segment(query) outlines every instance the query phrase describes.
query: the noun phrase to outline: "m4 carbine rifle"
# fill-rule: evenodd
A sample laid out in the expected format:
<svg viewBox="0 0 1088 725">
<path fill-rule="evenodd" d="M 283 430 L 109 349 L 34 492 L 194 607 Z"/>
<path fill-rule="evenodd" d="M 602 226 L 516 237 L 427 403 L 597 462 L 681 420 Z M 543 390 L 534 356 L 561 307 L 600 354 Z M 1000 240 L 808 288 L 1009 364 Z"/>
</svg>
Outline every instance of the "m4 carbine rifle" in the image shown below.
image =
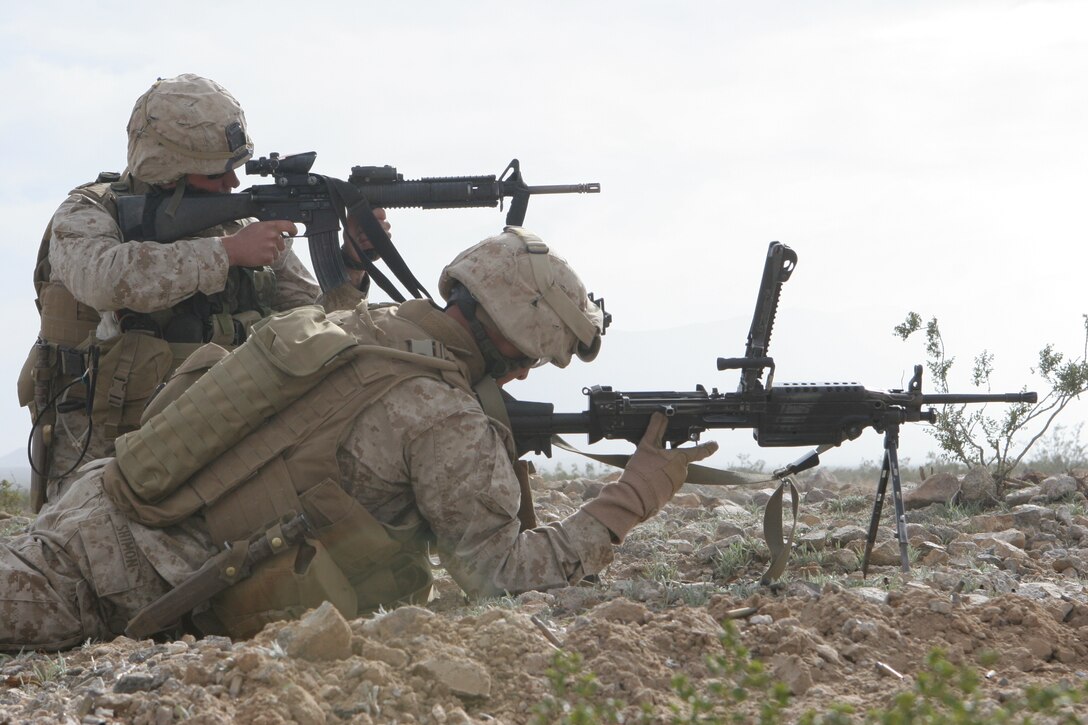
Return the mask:
<svg viewBox="0 0 1088 725">
<path fill-rule="evenodd" d="M 777 479 L 817 466 L 820 453 L 858 437 L 868 427 L 884 434 L 885 452 L 863 565 L 866 572 L 888 483 L 892 482 L 902 569 L 908 572 L 906 521 L 903 509 L 897 451 L 900 424 L 915 422 L 936 423 L 937 411 L 931 405 L 990 403 L 1034 404 L 1038 399 L 1035 392 L 992 394 L 923 394 L 921 365 L 915 366 L 913 376 L 905 390 L 871 391 L 856 383 L 797 383 L 773 384 L 774 361 L 767 353 L 782 286 L 792 273 L 798 260 L 794 251 L 779 242 L 770 243 L 744 357 L 717 359 L 718 370 L 737 369 L 742 372 L 737 392 L 707 391 L 702 385 L 689 392 L 621 392 L 604 385 L 583 389 L 588 398 L 588 410 L 576 414 L 553 413 L 553 404 L 506 400 L 507 411 L 519 454 L 533 452 L 550 456 L 554 436 L 576 433 L 587 435 L 590 443 L 603 439 L 624 439 L 637 444 L 646 429 L 652 414 L 661 410 L 669 418 L 664 441 L 673 445 L 696 439 L 707 429 L 752 429 L 758 445 L 766 447 L 817 446 L 814 450 L 774 473 Z M 766 383 L 762 381 L 764 371 L 768 371 Z"/>
<path fill-rule="evenodd" d="M 285 220 L 305 224 L 314 270 L 323 291 L 327 292 L 349 282 L 340 248 L 339 231 L 349 218 L 356 220 L 375 249 L 371 255 L 356 246 L 359 258 L 373 280 L 398 302 L 405 298 L 373 264 L 379 256 L 411 295 L 418 297 L 426 294 L 378 222 L 374 219 L 371 209 L 415 207 L 429 209 L 502 206 L 506 196 L 511 199 L 506 221 L 507 225 L 522 226 L 529 198 L 533 194 L 600 193 L 600 183 L 540 186 L 528 186 L 522 178 L 519 161 L 514 158 L 501 175 L 423 178 L 408 181 L 391 166 L 354 166 L 348 181 L 311 173 L 316 152 L 282 156 L 275 154 L 246 162 L 246 174 L 272 177 L 273 183 L 253 186 L 239 192 L 223 194 L 186 190 L 178 199 L 171 190 L 142 195 L 123 195 L 118 198 L 118 218 L 124 240 L 170 242 L 193 235 L 205 229 L 239 219 L 252 217 L 262 221 Z"/>
</svg>

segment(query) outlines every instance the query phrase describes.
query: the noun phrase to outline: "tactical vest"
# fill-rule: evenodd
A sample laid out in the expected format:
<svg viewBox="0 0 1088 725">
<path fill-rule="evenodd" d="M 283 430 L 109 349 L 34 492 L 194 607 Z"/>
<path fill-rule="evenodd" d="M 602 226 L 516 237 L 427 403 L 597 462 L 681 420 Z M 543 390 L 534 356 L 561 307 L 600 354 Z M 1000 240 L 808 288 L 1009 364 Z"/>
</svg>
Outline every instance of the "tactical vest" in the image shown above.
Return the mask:
<svg viewBox="0 0 1088 725">
<path fill-rule="evenodd" d="M 305 543 L 275 555 L 211 601 L 218 622 L 201 621 L 202 629 L 214 631 L 218 625 L 235 637 L 250 636 L 266 623 L 297 614 L 328 599 L 347 617 L 400 601 L 426 601 L 432 581 L 426 551 L 431 535 L 425 526 L 398 527 L 380 523 L 342 487 L 336 453 L 358 415 L 395 386 L 414 377 L 432 377 L 472 394 L 465 365 L 413 321 L 418 314 L 440 313 L 424 301 L 403 304 L 398 312 L 376 310 L 372 319 L 364 303 L 353 312 L 334 314 L 335 326 L 314 306 L 276 316 L 256 327 L 248 343 L 216 365 L 136 431 L 117 440 L 117 458 L 107 469 L 104 485 L 108 495 L 132 520 L 159 528 L 201 513 L 214 542 L 246 542 L 291 514 L 304 513 L 311 530 Z"/>
<path fill-rule="evenodd" d="M 208 296 L 200 292 L 168 309 L 150 313 L 121 310 L 117 312 L 122 334 L 103 342 L 94 337 L 101 318 L 96 310 L 76 300 L 61 283 L 52 281 L 48 252 L 53 229 L 50 221 L 41 241 L 34 276 L 36 302 L 41 320 L 39 343 L 30 353 L 19 377 L 19 405 L 28 406 L 36 418 L 44 401 L 84 374 L 89 362 L 88 352 L 92 346 L 98 346 L 97 381 L 91 419 L 104 426 L 107 440 L 137 427 L 140 414 L 148 398 L 169 373 L 200 345 L 211 341 L 228 348 L 240 344 L 252 323 L 270 313 L 275 293 L 275 274 L 269 269 L 230 268 L 225 290 Z M 116 198 L 124 194 L 149 192 L 152 188 L 128 176 L 105 172 L 96 180 L 71 191 L 101 205 L 116 219 Z M 70 404 L 86 400 L 87 390 L 82 384 L 74 384 L 65 397 Z M 207 230 L 208 235 L 221 236 L 239 230 L 243 224 L 234 223 Z"/>
</svg>

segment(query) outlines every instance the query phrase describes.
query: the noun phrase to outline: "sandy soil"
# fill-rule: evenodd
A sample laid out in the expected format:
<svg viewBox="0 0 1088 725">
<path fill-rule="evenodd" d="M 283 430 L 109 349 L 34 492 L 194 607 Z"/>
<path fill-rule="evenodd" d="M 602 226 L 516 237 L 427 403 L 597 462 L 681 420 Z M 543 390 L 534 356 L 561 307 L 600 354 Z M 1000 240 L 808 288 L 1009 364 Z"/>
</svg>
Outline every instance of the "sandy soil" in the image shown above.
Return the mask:
<svg viewBox="0 0 1088 725">
<path fill-rule="evenodd" d="M 271 625 L 251 640 L 95 641 L 59 656 L 29 653 L 0 660 L 0 723 L 135 723 L 518 723 L 559 721 L 557 702 L 579 703 L 617 721 L 667 722 L 692 715 L 692 700 L 682 696 L 673 679 L 682 674 L 712 717 L 738 716 L 740 722 L 754 722 L 771 686 L 749 685 L 750 701 L 731 705 L 719 686 L 737 679 L 717 665 L 743 665 L 737 647 L 744 646 L 789 693 L 781 722 L 796 722 L 807 712 L 823 714 L 848 704 L 862 723 L 867 709 L 889 707 L 898 693 L 913 690 L 934 647 L 978 675 L 980 711 L 1018 700 L 1029 686 L 1081 686 L 1088 669 L 1088 519 L 1085 515 L 1084 480 L 1076 476 L 1012 492 L 1002 505 L 986 508 L 962 502 L 968 486 L 956 479 L 943 481 L 960 503 L 921 505 L 908 512 L 913 571 L 905 576 L 896 565 L 898 552 L 886 511 L 870 575 L 862 580 L 859 569 L 873 486 L 844 485 L 824 471 L 804 482 L 795 550 L 786 577 L 773 587 L 759 586 L 768 557 L 762 539 L 762 491 L 687 487 L 664 511 L 630 536 L 600 580 L 560 590 L 478 602 L 467 601 L 450 579 L 438 572 L 437 598 L 426 607 L 406 607 L 348 622 L 327 605 L 298 621 Z M 534 480 L 541 521 L 561 519 L 600 488 L 600 480 Z M 595 686 L 558 699 L 551 670 L 575 654 L 582 660 L 568 684 L 592 674 Z M 1066 707 L 1066 715 L 1088 722 L 1086 705 Z"/>
</svg>

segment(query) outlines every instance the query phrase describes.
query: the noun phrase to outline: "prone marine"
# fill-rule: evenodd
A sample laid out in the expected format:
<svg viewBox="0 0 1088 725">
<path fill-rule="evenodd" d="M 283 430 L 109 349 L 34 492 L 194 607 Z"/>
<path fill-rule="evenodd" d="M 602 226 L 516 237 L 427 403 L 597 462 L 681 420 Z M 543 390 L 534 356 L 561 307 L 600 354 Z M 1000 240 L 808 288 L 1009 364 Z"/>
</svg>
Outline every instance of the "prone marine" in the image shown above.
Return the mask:
<svg viewBox="0 0 1088 725">
<path fill-rule="evenodd" d="M 532 513 L 526 464 L 517 458 L 509 428 L 502 423 L 501 386 L 548 362 L 565 368 L 574 356 L 590 362 L 599 350 L 606 318 L 570 265 L 539 238 L 518 226 L 462 251 L 443 271 L 438 284 L 445 308 L 423 299 L 325 314 L 321 307 L 304 307 L 260 321 L 234 352 L 209 343 L 183 363 L 143 413 L 142 426 L 117 440 L 117 456 L 89 463 L 64 496 L 39 516 L 26 534 L 0 543 L 0 649 L 66 649 L 89 639 L 191 633 L 249 637 L 268 622 L 291 617 L 329 600 L 347 617 L 406 602 L 425 603 L 432 593 L 432 554 L 468 595 L 489 596 L 567 586 L 602 571 L 629 530 L 653 515 L 680 489 L 689 465 L 716 451 L 715 443 L 666 449 L 662 443 L 666 418 L 656 413 L 620 478 L 561 522 L 538 526 Z"/>
</svg>

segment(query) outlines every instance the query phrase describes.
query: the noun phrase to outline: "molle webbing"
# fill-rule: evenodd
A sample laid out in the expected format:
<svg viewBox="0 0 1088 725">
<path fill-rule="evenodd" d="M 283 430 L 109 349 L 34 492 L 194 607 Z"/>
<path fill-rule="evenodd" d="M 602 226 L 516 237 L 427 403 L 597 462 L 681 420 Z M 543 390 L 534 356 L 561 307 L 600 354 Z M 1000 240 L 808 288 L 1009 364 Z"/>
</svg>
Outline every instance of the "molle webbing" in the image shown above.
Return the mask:
<svg viewBox="0 0 1088 725">
<path fill-rule="evenodd" d="M 117 463 L 139 497 L 152 504 L 163 499 L 209 461 L 223 454 L 267 419 L 314 387 L 331 371 L 348 360 L 344 353 L 356 345 L 354 338 L 326 319 L 319 307 L 304 307 L 272 318 L 256 327 L 248 342 L 211 369 L 168 406 L 139 429 L 117 439 Z"/>
<path fill-rule="evenodd" d="M 75 348 L 86 342 L 99 325 L 100 317 L 94 309 L 77 301 L 68 290 L 58 283 L 49 282 L 38 285 L 41 321 L 40 333 L 41 337 L 51 343 Z"/>
<path fill-rule="evenodd" d="M 332 464 L 329 470 L 323 464 L 306 470 L 306 486 L 312 486 L 325 477 L 339 479 L 335 461 L 336 445 L 341 439 L 336 416 L 344 415 L 347 421 L 398 383 L 425 374 L 468 387 L 442 345 L 433 340 L 403 339 L 394 344 L 404 348 L 354 344 L 355 337 L 327 320 L 318 308 L 301 308 L 261 324 L 248 342 L 218 363 L 136 431 L 117 440 L 117 474 L 107 478 L 106 487 L 110 497 L 134 519 L 148 526 L 165 527 L 219 501 L 244 483 L 263 467 L 282 466 L 273 459 L 289 448 L 311 438 L 322 425 L 334 435 L 323 446 L 319 457 Z M 242 536 L 298 506 L 290 472 L 266 477 L 268 490 L 233 509 Z M 284 368 L 293 369 L 299 376 L 285 375 Z"/>
<path fill-rule="evenodd" d="M 98 327 L 100 316 L 95 309 L 78 301 L 61 283 L 51 281 L 51 266 L 49 260 L 49 252 L 52 235 L 52 221 L 49 222 L 40 243 L 34 273 L 34 284 L 36 295 L 36 303 L 40 316 L 40 337 L 50 343 L 74 348 L 84 344 Z M 115 208 L 110 185 L 105 183 L 93 183 L 79 187 L 71 192 L 101 204 L 113 214 Z"/>
<path fill-rule="evenodd" d="M 299 494 L 323 481 L 339 481 L 336 447 L 358 413 L 406 378 L 428 373 L 422 369 L 397 375 L 379 361 L 356 358 L 356 363 L 334 373 L 310 394 L 297 400 L 287 409 L 203 469 L 183 488 L 191 490 L 203 503 L 210 533 L 217 540 L 234 540 L 291 511 L 300 509 Z M 312 523 L 320 528 L 320 518 Z M 284 451 L 295 448 L 288 457 Z"/>
<path fill-rule="evenodd" d="M 334 372 L 310 394 L 297 400 L 280 415 L 273 417 L 255 431 L 206 464 L 198 473 L 154 503 L 140 496 L 141 487 L 130 484 L 131 479 L 119 469 L 104 482 L 108 494 L 131 518 L 146 526 L 163 527 L 177 523 L 207 506 L 213 505 L 291 446 L 306 438 L 357 397 L 359 390 L 359 379 L 350 366 Z M 288 477 L 270 476 L 265 482 L 270 488 L 240 508 L 238 526 L 248 534 L 291 509 L 298 496 Z M 215 540 L 238 540 L 243 534 L 222 536 L 221 530 Z"/>
</svg>

